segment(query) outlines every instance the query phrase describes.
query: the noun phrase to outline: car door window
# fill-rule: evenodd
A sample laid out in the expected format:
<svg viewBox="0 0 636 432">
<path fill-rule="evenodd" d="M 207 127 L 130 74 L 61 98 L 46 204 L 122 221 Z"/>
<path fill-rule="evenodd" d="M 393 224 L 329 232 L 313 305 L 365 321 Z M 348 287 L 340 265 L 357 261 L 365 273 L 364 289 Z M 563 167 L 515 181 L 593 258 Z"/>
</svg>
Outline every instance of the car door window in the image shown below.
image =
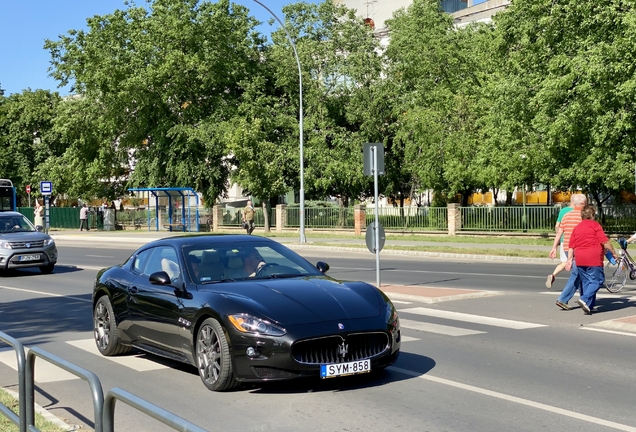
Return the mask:
<svg viewBox="0 0 636 432">
<path fill-rule="evenodd" d="M 135 273 L 139 274 L 143 274 L 146 265 L 151 254 L 153 249 L 147 249 L 141 252 L 135 257 L 132 265 L 132 269 Z"/>
<path fill-rule="evenodd" d="M 174 281 L 178 279 L 181 273 L 176 252 L 172 247 L 166 246 L 158 246 L 153 249 L 148 259 L 143 273 L 149 275 L 156 272 L 165 271 L 169 276 L 172 281 Z"/>
</svg>

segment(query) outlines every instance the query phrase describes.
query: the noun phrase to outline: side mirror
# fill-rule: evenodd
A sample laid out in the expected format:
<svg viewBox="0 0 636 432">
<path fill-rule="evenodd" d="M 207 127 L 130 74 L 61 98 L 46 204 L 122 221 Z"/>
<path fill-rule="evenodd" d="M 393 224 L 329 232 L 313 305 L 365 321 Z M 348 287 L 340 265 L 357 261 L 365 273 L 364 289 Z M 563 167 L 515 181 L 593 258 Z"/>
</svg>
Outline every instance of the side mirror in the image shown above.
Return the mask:
<svg viewBox="0 0 636 432">
<path fill-rule="evenodd" d="M 171 280 L 167 272 L 163 271 L 159 271 L 150 275 L 150 276 L 149 280 L 151 284 L 156 285 L 169 285 L 171 284 Z"/>
<path fill-rule="evenodd" d="M 330 268 L 328 264 L 324 262 L 321 261 L 316 264 L 316 267 L 321 273 L 326 274 L 327 272 Z"/>
</svg>

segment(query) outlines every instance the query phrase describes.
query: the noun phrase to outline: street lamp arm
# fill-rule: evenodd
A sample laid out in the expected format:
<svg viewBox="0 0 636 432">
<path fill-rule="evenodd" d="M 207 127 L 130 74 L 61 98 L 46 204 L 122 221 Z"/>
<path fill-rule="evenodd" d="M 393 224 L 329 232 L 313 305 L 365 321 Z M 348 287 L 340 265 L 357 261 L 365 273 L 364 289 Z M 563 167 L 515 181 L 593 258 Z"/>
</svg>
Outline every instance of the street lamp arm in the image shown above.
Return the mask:
<svg viewBox="0 0 636 432">
<path fill-rule="evenodd" d="M 302 74 L 301 66 L 295 44 L 290 34 L 281 19 L 269 8 L 259 0 L 252 0 L 268 11 L 278 22 L 285 32 L 290 44 L 292 47 L 297 64 L 299 79 L 299 98 L 300 102 L 299 119 L 300 162 L 300 189 L 299 193 L 300 207 L 300 243 L 306 243 L 305 230 L 305 211 L 304 188 L 304 144 L 303 121 L 303 97 Z"/>
</svg>

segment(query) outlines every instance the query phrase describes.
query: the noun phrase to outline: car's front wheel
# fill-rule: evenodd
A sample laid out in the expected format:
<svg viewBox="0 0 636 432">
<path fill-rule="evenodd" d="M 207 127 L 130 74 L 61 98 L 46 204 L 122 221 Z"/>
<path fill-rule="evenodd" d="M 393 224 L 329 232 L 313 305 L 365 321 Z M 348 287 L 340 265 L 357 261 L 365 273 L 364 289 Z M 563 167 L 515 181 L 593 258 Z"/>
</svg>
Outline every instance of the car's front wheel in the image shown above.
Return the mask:
<svg viewBox="0 0 636 432">
<path fill-rule="evenodd" d="M 97 347 L 101 354 L 105 356 L 114 356 L 123 354 L 129 352 L 131 348 L 122 344 L 119 336 L 119 332 L 117 328 L 113 309 L 110 301 L 107 296 L 103 296 L 98 299 L 95 305 L 93 313 L 94 325 L 94 336 Z"/>
<path fill-rule="evenodd" d="M 50 274 L 53 272 L 55 265 L 53 264 L 47 264 L 49 265 L 40 266 L 39 268 L 42 274 Z"/>
<path fill-rule="evenodd" d="M 222 327 L 218 321 L 212 318 L 208 318 L 202 324 L 198 331 L 196 342 L 197 364 L 200 376 L 204 384 L 209 390 L 216 391 L 224 391 L 235 387 L 238 383 L 234 377 L 231 362 L 228 344 L 225 334 Z"/>
</svg>

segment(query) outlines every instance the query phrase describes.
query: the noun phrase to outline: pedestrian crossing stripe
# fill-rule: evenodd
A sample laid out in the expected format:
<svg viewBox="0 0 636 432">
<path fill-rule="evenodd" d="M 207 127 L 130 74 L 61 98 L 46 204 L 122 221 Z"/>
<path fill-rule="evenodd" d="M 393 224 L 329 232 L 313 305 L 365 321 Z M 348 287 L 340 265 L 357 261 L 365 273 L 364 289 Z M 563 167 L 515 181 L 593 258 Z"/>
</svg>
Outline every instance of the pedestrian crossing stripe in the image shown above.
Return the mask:
<svg viewBox="0 0 636 432">
<path fill-rule="evenodd" d="M 75 375 L 70 373 L 47 361 L 36 357 L 34 370 L 35 372 L 34 380 L 39 383 L 45 383 L 78 379 L 81 379 Z M 12 349 L 9 349 L 0 351 L 0 362 L 10 367 L 16 371 L 18 370 L 17 365 L 16 352 Z M 25 352 L 29 349 L 25 347 Z"/>
<path fill-rule="evenodd" d="M 85 351 L 139 372 L 166 369 L 169 367 L 160 363 L 159 363 L 153 359 L 150 359 L 147 354 L 143 353 L 121 356 L 115 356 L 107 357 L 102 355 L 97 348 L 94 339 L 82 339 L 84 340 L 66 341 L 66 343 Z"/>
<path fill-rule="evenodd" d="M 456 327 L 423 322 L 404 319 L 400 319 L 400 327 L 403 329 L 409 329 L 451 336 L 465 336 L 485 333 L 485 332 Z"/>
<path fill-rule="evenodd" d="M 446 311 L 420 307 L 415 308 L 401 309 L 397 312 L 401 314 L 405 313 L 453 320 L 497 327 L 513 329 L 528 329 L 533 328 L 546 327 L 546 325 L 503 319 L 463 313 Z M 400 319 L 400 323 L 404 320 Z"/>
</svg>

